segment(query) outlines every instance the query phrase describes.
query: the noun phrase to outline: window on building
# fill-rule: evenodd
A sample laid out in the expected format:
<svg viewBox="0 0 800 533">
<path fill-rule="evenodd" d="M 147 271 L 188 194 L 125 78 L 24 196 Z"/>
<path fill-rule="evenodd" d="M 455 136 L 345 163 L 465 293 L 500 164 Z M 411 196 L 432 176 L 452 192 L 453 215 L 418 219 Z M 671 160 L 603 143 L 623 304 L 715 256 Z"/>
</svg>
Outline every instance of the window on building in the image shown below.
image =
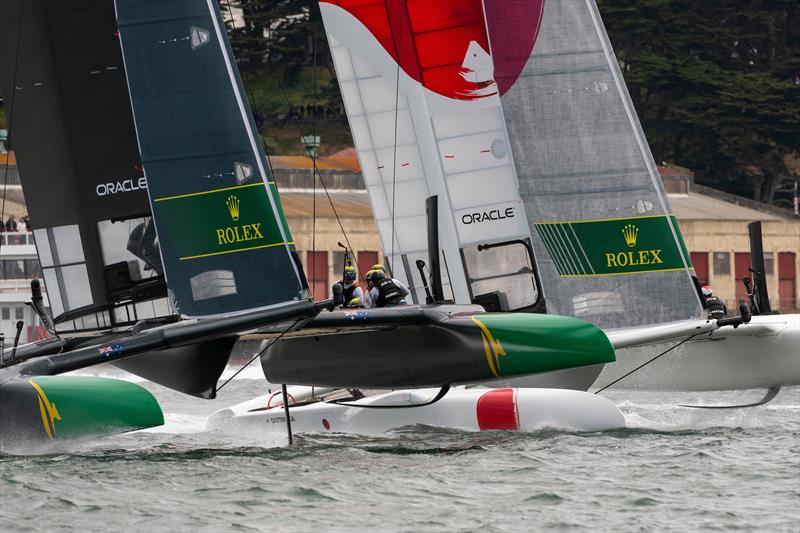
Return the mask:
<svg viewBox="0 0 800 533">
<path fill-rule="evenodd" d="M 344 260 L 344 255 L 345 255 L 343 251 L 333 251 L 333 277 L 337 280 L 341 278 L 343 274 Z"/>
<path fill-rule="evenodd" d="M 330 292 L 330 288 L 328 278 L 328 251 L 322 251 L 320 252 L 307 252 L 306 273 L 309 284 L 313 297 L 318 300 L 327 298 Z"/>
<path fill-rule="evenodd" d="M 4 306 L 0 312 L 0 318 L 2 318 L 2 320 L 10 320 L 10 308 Z"/>
<path fill-rule="evenodd" d="M 779 298 L 779 308 L 785 310 L 793 310 L 797 308 L 797 284 L 796 261 L 796 254 L 792 252 L 780 252 L 778 256 Z"/>
<path fill-rule="evenodd" d="M 725 275 L 730 274 L 730 254 L 727 252 L 714 252 L 713 257 L 714 275 Z"/>
<path fill-rule="evenodd" d="M 23 259 L 6 259 L 1 261 L 0 271 L 2 271 L 2 279 L 25 279 L 25 269 L 24 271 L 25 264 Z"/>
<path fill-rule="evenodd" d="M 764 257 L 765 275 L 774 275 L 774 256 L 772 252 L 765 252 Z"/>
<path fill-rule="evenodd" d="M 18 320 L 22 320 L 24 317 L 24 308 L 20 307 L 15 307 L 15 319 Z"/>
<path fill-rule="evenodd" d="M 359 269 L 362 275 L 366 274 L 372 266 L 379 262 L 379 256 L 377 251 L 358 251 L 358 261 Z M 386 265 L 387 271 L 388 272 L 389 265 Z"/>
<path fill-rule="evenodd" d="M 697 277 L 700 283 L 705 284 L 709 283 L 709 256 L 708 252 L 691 252 L 690 257 Z"/>
</svg>

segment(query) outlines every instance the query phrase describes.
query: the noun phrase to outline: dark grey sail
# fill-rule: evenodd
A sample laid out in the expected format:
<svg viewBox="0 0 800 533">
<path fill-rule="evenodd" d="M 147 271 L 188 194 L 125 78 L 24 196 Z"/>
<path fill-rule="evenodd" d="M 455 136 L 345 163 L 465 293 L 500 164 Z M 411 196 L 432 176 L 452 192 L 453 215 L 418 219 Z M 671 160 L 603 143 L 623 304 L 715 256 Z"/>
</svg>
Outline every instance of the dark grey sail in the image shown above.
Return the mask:
<svg viewBox="0 0 800 533">
<path fill-rule="evenodd" d="M 50 303 L 59 330 L 104 328 L 169 314 L 161 265 L 154 234 L 132 118 L 113 4 L 107 0 L 57 2 L 44 0 L 8 1 L 0 3 L 0 90 L 5 96 L 7 116 L 13 121 L 10 137 L 16 155 Z"/>
<path fill-rule="evenodd" d="M 145 0 L 116 0 L 115 4 L 140 149 L 168 284 L 180 314 L 193 317 L 235 313 L 308 297 L 307 287 L 280 203 L 233 57 L 216 1 L 201 0 L 173 1 Z"/>
<path fill-rule="evenodd" d="M 523 69 L 501 98 L 519 182 L 519 190 L 528 217 L 541 276 L 551 312 L 583 318 L 605 328 L 651 324 L 700 316 L 700 302 L 691 278 L 692 266 L 630 98 L 594 0 L 543 0 L 543 11 L 513 27 L 499 17 L 511 3 L 497 0 L 485 0 L 486 14 L 495 66 L 522 61 Z M 528 58 L 515 56 L 507 41 L 522 28 L 539 28 L 529 35 Z"/>
</svg>

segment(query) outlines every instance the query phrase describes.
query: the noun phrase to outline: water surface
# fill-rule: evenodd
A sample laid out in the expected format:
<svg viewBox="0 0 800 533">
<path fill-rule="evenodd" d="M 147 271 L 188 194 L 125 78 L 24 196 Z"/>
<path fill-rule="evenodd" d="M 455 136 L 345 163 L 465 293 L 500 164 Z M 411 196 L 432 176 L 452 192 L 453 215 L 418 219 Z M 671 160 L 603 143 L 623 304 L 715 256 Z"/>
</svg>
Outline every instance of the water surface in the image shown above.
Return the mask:
<svg viewBox="0 0 800 533">
<path fill-rule="evenodd" d="M 408 428 L 380 438 L 336 435 L 299 435 L 293 448 L 284 447 L 286 441 L 262 442 L 246 434 L 223 435 L 203 432 L 206 418 L 213 411 L 264 392 L 264 384 L 249 370 L 231 382 L 215 401 L 200 401 L 145 382 L 163 406 L 167 422 L 164 427 L 46 451 L 44 455 L 0 456 L 0 530 L 5 531 L 349 531 L 516 531 L 525 530 L 664 531 L 731 530 L 800 531 L 800 388 L 784 390 L 772 404 L 755 409 L 712 411 L 681 408 L 678 403 L 752 401 L 760 392 L 690 394 L 607 391 L 626 416 L 627 430 L 582 434 L 548 431 L 526 434 L 507 432 L 470 433 L 422 427 Z"/>
</svg>

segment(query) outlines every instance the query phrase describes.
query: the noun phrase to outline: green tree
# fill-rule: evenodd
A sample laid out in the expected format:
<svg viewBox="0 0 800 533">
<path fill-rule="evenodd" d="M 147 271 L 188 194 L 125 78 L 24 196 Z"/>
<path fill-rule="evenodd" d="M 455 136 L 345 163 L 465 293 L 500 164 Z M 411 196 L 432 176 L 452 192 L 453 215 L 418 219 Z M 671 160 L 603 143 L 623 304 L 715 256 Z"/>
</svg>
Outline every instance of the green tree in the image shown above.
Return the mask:
<svg viewBox="0 0 800 533">
<path fill-rule="evenodd" d="M 317 0 L 224 0 L 222 7 L 234 15 L 229 23 L 229 31 L 235 55 L 242 71 L 251 71 L 269 67 L 270 72 L 280 74 L 290 83 L 296 82 L 302 68 L 314 64 L 315 42 L 317 50 L 317 61 L 324 67 L 330 63 L 329 55 Z"/>
<path fill-rule="evenodd" d="M 684 0 L 599 0 L 599 5 L 633 100 L 657 161 L 671 161 L 693 169 L 699 181 L 773 204 L 795 172 L 786 162 L 800 145 L 800 9 L 795 0 L 727 0 L 713 3 Z"/>
</svg>

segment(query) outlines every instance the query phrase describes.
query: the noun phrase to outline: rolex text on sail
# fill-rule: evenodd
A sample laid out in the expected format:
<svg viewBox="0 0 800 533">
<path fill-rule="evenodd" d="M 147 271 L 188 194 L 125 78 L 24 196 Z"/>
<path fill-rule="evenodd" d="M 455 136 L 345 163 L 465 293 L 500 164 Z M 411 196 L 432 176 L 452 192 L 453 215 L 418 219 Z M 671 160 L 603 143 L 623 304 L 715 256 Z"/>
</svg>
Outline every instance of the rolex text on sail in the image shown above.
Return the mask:
<svg viewBox="0 0 800 533">
<path fill-rule="evenodd" d="M 561 276 L 597 276 L 687 269 L 692 267 L 683 241 L 676 245 L 673 235 L 674 216 L 657 215 L 631 218 L 550 223 L 536 223 L 536 229 Z"/>
<path fill-rule="evenodd" d="M 260 240 L 264 239 L 261 229 L 262 223 L 247 224 L 234 226 L 230 226 L 223 228 L 216 228 L 217 241 L 220 246 L 225 245 Z M 226 205 L 232 221 L 236 222 L 239 221 L 241 213 L 241 203 L 238 196 L 232 195 L 226 200 Z"/>
<path fill-rule="evenodd" d="M 184 237 L 171 243 L 180 261 L 185 261 L 276 246 L 285 244 L 280 234 L 279 223 L 270 208 L 263 183 L 256 183 L 157 199 L 154 203 L 157 213 L 169 222 L 170 227 Z"/>
</svg>

